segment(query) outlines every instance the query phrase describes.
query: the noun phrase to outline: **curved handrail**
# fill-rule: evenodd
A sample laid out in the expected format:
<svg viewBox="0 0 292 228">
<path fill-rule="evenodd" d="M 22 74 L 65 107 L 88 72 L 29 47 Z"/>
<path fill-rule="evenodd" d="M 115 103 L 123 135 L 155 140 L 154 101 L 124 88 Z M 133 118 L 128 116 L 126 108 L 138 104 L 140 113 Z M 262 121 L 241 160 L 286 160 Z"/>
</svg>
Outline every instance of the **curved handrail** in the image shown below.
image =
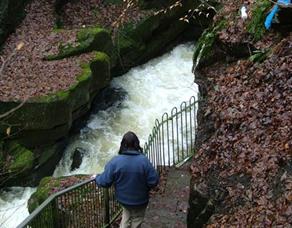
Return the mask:
<svg viewBox="0 0 292 228">
<path fill-rule="evenodd" d="M 17 228 L 22 227 L 23 227 L 33 218 L 39 214 L 42 210 L 44 208 L 51 202 L 59 196 L 79 187 L 80 187 L 91 182 L 94 182 L 94 180 L 90 179 L 77 184 L 71 186 L 63 190 L 57 192 L 51 195 L 38 207 L 19 225 L 18 224 Z M 23 224 L 25 225 L 22 225 Z"/>
</svg>

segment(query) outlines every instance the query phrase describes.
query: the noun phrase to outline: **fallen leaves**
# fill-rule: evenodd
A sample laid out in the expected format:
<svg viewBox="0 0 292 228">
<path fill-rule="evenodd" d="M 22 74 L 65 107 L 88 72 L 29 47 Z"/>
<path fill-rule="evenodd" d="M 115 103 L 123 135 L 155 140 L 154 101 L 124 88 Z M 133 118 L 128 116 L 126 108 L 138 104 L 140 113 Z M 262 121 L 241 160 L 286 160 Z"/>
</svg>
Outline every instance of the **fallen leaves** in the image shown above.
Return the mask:
<svg viewBox="0 0 292 228">
<path fill-rule="evenodd" d="M 225 65 L 217 63 L 202 69 L 201 73 L 211 83 L 208 87 L 208 103 L 205 110 L 214 122 L 215 132 L 200 148 L 193 161 L 191 168 L 194 180 L 199 182 L 203 180 L 208 184 L 210 198 L 214 197 L 213 188 L 223 188 L 227 190 L 228 194 L 220 204 L 209 221 L 209 227 L 230 226 L 241 227 L 258 226 L 286 226 L 292 223 L 291 197 L 292 187 L 292 67 L 291 49 L 292 45 L 292 35 L 272 44 L 276 47 L 268 58 L 261 63 L 253 63 L 247 60 L 242 60 Z M 244 182 L 230 177 L 240 177 L 241 175 L 247 177 Z M 230 28 L 230 36 L 237 33 L 236 29 Z M 220 183 L 215 185 L 213 179 Z M 269 35 L 269 39 L 273 39 L 273 36 Z"/>
<path fill-rule="evenodd" d="M 56 14 L 54 10 L 54 0 L 33 0 L 26 8 L 27 15 L 18 28 L 15 33 L 10 35 L 6 42 L 0 55 L 4 60 L 11 57 L 3 69 L 0 80 L 0 101 L 23 100 L 26 98 L 51 94 L 61 90 L 66 90 L 76 82 L 76 78 L 82 71 L 80 64 L 84 62 L 88 62 L 92 56 L 91 54 L 86 54 L 56 61 L 46 61 L 42 58 L 48 55 L 57 54 L 59 49 L 60 45 L 69 45 L 74 46 L 76 42 L 76 33 L 77 29 L 98 24 L 104 27 L 110 28 L 111 24 L 118 18 L 123 10 L 124 5 L 102 4 L 101 0 L 85 0 L 69 2 L 65 5 L 61 16 L 64 24 L 64 29 L 60 31 L 55 31 Z M 137 6 L 124 18 L 124 23 L 140 21 L 145 15 L 144 12 L 139 11 Z M 11 53 L 17 49 L 17 53 L 12 56 Z"/>
</svg>

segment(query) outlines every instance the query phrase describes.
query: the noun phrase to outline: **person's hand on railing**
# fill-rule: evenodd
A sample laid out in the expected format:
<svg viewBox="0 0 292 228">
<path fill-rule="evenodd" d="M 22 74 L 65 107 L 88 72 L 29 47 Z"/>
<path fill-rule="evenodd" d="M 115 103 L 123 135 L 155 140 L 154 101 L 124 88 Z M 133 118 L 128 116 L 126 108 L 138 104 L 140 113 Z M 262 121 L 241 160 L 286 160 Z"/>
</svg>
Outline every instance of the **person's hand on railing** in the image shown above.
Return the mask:
<svg viewBox="0 0 292 228">
<path fill-rule="evenodd" d="M 95 180 L 95 179 L 97 175 L 95 174 L 91 176 L 91 179 L 94 180 Z"/>
</svg>

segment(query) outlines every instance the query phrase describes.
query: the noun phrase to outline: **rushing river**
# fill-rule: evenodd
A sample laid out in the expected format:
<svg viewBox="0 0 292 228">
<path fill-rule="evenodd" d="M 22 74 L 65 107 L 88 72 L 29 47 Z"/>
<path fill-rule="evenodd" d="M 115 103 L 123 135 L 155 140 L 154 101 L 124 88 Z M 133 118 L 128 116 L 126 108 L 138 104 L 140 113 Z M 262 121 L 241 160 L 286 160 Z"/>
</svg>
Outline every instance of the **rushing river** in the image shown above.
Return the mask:
<svg viewBox="0 0 292 228">
<path fill-rule="evenodd" d="M 197 94 L 197 87 L 193 82 L 194 78 L 191 72 L 193 49 L 193 45 L 185 44 L 177 47 L 170 52 L 141 66 L 134 68 L 123 76 L 113 79 L 111 86 L 113 93 L 121 94 L 122 99 L 118 99 L 113 105 L 105 109 L 92 114 L 87 123 L 86 127 L 80 130 L 80 134 L 73 136 L 63 156 L 54 173 L 54 176 L 59 176 L 77 174 L 90 174 L 102 172 L 105 163 L 117 154 L 122 135 L 129 130 L 134 131 L 140 139 L 142 146 L 152 129 L 155 119 L 160 117 L 165 112 L 169 112 L 174 106 L 178 106 L 183 101 L 187 100 L 192 96 Z M 33 188 L 19 188 L 15 187 L 6 192 L 0 193 L 0 227 L 14 227 L 25 218 L 28 214 L 26 207 L 26 203 L 31 194 L 36 190 Z M 83 152 L 83 159 L 79 168 L 71 172 L 72 155 L 76 148 L 81 148 Z"/>
</svg>

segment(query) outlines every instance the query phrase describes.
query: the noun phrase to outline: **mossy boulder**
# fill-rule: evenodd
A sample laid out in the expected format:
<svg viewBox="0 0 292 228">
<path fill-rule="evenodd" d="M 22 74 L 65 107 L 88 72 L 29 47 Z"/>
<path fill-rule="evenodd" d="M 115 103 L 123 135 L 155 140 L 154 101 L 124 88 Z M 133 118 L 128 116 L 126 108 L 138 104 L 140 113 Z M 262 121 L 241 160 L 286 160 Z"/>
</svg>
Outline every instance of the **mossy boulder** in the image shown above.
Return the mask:
<svg viewBox="0 0 292 228">
<path fill-rule="evenodd" d="M 96 52 L 95 59 L 95 60 L 91 62 L 90 67 L 90 69 L 92 73 L 92 82 L 90 85 L 89 90 L 91 97 L 95 97 L 96 92 L 105 87 L 110 83 L 111 77 L 110 71 L 111 65 L 111 59 L 106 53 L 100 52 Z"/>
<path fill-rule="evenodd" d="M 0 172 L 0 187 L 19 186 L 34 186 L 38 185 L 41 179 L 45 176 L 52 175 L 55 169 L 56 165 L 60 160 L 62 156 L 64 149 L 66 145 L 66 141 L 62 140 L 58 142 L 53 145 L 46 146 L 42 146 L 35 148 L 28 148 L 18 143 L 17 141 L 12 140 L 4 142 L 1 150 L 0 148 L 0 161 L 1 165 Z"/>
<path fill-rule="evenodd" d="M 82 66 L 83 71 L 77 78 L 77 82 L 67 90 L 58 92 L 47 96 L 37 97 L 29 100 L 19 109 L 11 114 L 4 123 L 0 125 L 0 134 L 4 136 L 8 127 L 11 127 L 11 138 L 17 139 L 21 143 L 26 146 L 31 147 L 51 144 L 62 137 L 66 136 L 71 127 L 73 121 L 85 114 L 90 109 L 92 97 L 101 89 L 108 85 L 110 81 L 110 59 L 108 55 L 97 51 L 94 58 L 89 63 Z M 15 102 L 0 102 L 0 113 L 4 113 L 20 103 Z"/>
<path fill-rule="evenodd" d="M 2 140 L 0 151 L 0 162 L 1 166 L 0 173 L 0 186 L 1 186 L 12 178 L 22 178 L 29 173 L 29 172 L 33 167 L 36 158 L 33 152 L 32 151 L 17 143 L 12 141 L 13 142 L 5 143 Z"/>
<path fill-rule="evenodd" d="M 0 3 L 0 46 L 2 45 L 8 35 L 14 30 L 18 23 L 20 23 L 23 18 L 24 18 L 25 14 L 24 9 L 29 0 L 1 0 Z"/>
<path fill-rule="evenodd" d="M 113 57 L 113 44 L 112 42 L 110 33 L 106 30 L 102 28 L 98 27 L 89 27 L 91 28 L 86 28 L 80 29 L 77 34 L 77 42 L 74 46 L 70 45 L 63 45 L 61 44 L 59 48 L 59 53 L 56 55 L 52 55 L 45 57 L 45 59 L 50 60 L 56 60 L 66 58 L 72 56 L 80 55 L 80 54 L 94 51 L 98 51 L 106 53 L 108 56 Z"/>
<path fill-rule="evenodd" d="M 9 146 L 9 154 L 12 158 L 12 159 L 8 167 L 8 171 L 13 172 L 23 172 L 29 170 L 33 167 L 33 163 L 35 158 L 33 152 L 17 143 L 11 143 Z"/>
<path fill-rule="evenodd" d="M 88 179 L 89 179 L 89 175 L 74 175 L 76 176 L 57 177 L 59 178 L 49 177 L 45 177 L 41 180 L 36 192 L 31 196 L 28 202 L 28 209 L 30 213 L 33 211 L 40 205 L 50 196 L 57 192 L 76 184 Z"/>
<path fill-rule="evenodd" d="M 54 177 L 46 177 L 42 179 L 38 187 L 36 192 L 31 196 L 28 202 L 28 209 L 30 213 L 34 210 L 52 194 L 54 188 L 59 188 L 60 186 L 60 181 L 55 179 L 52 178 Z"/>
</svg>

